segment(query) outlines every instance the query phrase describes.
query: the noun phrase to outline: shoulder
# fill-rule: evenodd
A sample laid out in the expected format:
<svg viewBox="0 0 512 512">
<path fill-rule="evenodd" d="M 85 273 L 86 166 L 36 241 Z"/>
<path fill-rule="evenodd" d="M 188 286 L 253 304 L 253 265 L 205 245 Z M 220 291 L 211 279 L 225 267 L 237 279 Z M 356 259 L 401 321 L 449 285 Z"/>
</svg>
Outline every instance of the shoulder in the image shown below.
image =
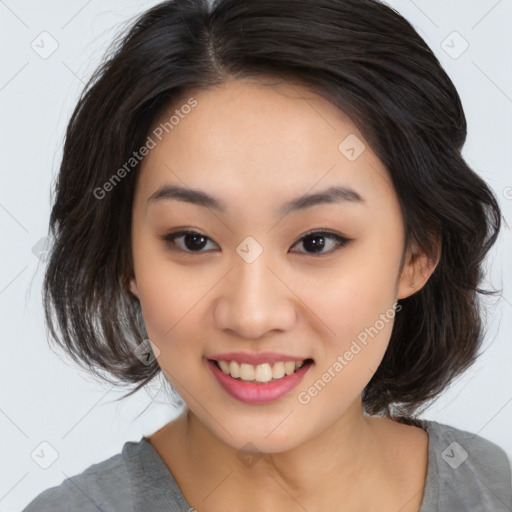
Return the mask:
<svg viewBox="0 0 512 512">
<path fill-rule="evenodd" d="M 429 465 L 427 478 L 426 501 L 435 503 L 443 510 L 478 510 L 509 511 L 512 504 L 512 478 L 510 461 L 505 451 L 498 445 L 476 434 L 433 421 L 421 420 L 422 424 L 429 436 Z"/>
<path fill-rule="evenodd" d="M 67 478 L 59 485 L 45 490 L 34 498 L 22 512 L 63 512 L 71 510 L 78 512 L 120 511 L 127 512 L 134 511 L 130 477 L 125 458 L 121 452 L 103 461 L 90 466 L 80 474 Z"/>
</svg>

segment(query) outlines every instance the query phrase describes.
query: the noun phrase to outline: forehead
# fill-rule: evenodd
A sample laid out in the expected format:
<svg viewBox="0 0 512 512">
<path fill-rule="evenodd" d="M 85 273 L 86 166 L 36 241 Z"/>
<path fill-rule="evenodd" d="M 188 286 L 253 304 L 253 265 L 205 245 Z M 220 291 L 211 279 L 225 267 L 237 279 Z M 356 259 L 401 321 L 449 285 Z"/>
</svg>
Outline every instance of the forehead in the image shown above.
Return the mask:
<svg viewBox="0 0 512 512">
<path fill-rule="evenodd" d="M 156 144 L 142 162 L 139 179 L 139 192 L 147 198 L 164 183 L 211 190 L 213 194 L 220 197 L 224 195 L 251 197 L 270 204 L 270 197 L 287 198 L 332 185 L 347 185 L 370 197 L 393 193 L 388 173 L 355 125 L 347 116 L 326 99 L 306 87 L 288 82 L 275 82 L 245 79 L 230 82 L 204 90 L 190 90 L 180 96 L 163 112 L 150 133 Z M 159 130 L 161 140 L 154 136 L 155 130 Z"/>
</svg>

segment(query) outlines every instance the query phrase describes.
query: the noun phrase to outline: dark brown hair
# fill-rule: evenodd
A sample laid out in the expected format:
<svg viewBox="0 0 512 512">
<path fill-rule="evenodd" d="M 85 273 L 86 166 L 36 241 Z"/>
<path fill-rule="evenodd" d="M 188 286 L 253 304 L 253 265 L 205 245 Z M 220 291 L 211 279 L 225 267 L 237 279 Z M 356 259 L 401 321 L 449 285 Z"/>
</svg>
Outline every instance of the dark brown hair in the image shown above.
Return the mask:
<svg viewBox="0 0 512 512">
<path fill-rule="evenodd" d="M 141 15 L 115 43 L 110 54 L 88 83 L 69 121 L 49 229 L 54 238 L 44 282 L 44 306 L 51 337 L 85 368 L 109 382 L 139 384 L 126 397 L 142 387 L 161 372 L 156 360 L 146 366 L 134 354 L 134 348 L 147 338 L 139 302 L 127 289 L 133 272 L 131 256 L 131 215 L 138 165 L 99 200 L 95 191 L 110 179 L 144 143 L 152 126 L 167 107 L 192 88 L 204 89 L 233 79 L 266 77 L 301 84 L 322 95 L 352 119 L 389 171 L 402 208 L 407 242 L 415 241 L 428 256 L 434 257 L 437 236 L 443 244 L 440 260 L 431 278 L 422 289 L 402 302 L 383 361 L 362 394 L 365 410 L 371 414 L 384 414 L 404 422 L 414 422 L 413 412 L 433 398 L 476 360 L 483 336 L 479 293 L 492 293 L 478 287 L 483 276 L 482 263 L 499 232 L 502 214 L 492 192 L 481 178 L 469 168 L 460 153 L 466 137 L 466 121 L 457 90 L 428 46 L 400 14 L 376 0 L 217 0 L 211 5 L 205 0 L 176 0 L 163 2 Z"/>
</svg>

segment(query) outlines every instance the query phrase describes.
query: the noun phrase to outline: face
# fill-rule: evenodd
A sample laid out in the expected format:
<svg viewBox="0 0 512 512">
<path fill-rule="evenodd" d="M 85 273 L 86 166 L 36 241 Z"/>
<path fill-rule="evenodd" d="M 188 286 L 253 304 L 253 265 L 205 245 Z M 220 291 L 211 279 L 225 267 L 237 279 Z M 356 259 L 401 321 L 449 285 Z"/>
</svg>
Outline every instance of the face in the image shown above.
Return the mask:
<svg viewBox="0 0 512 512">
<path fill-rule="evenodd" d="M 149 338 L 159 351 L 158 363 L 193 415 L 218 438 L 236 449 L 250 441 L 266 453 L 288 450 L 313 438 L 347 415 L 380 364 L 391 335 L 396 300 L 412 293 L 413 271 L 406 256 L 403 269 L 404 233 L 401 211 L 388 172 L 351 121 L 326 100 L 297 85 L 264 86 L 256 81 L 242 80 L 191 93 L 164 114 L 155 127 L 167 121 L 176 109 L 181 113 L 160 137 L 142 162 L 133 206 L 132 241 L 134 272 L 130 291 L 139 298 Z M 237 372 L 230 360 L 244 361 L 244 355 L 263 366 L 239 367 L 246 379 L 269 379 L 269 371 L 283 372 L 277 361 L 309 361 L 289 376 L 264 383 L 244 383 L 213 366 L 211 360 L 226 359 L 229 370 Z M 181 187 L 186 191 L 200 191 L 214 199 L 199 201 L 162 187 Z M 318 197 L 332 187 L 339 187 L 338 192 Z M 416 291 L 422 284 L 416 279 Z"/>
</svg>

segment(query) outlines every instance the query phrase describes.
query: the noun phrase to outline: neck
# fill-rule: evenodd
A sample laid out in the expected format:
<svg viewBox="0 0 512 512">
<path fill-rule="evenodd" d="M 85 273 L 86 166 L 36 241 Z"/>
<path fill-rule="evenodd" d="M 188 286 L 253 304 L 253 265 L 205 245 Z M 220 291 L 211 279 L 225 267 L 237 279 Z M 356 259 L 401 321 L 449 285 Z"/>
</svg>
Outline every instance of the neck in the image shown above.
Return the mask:
<svg viewBox="0 0 512 512">
<path fill-rule="evenodd" d="M 214 503 L 240 503 L 245 510 L 277 509 L 283 505 L 289 509 L 294 502 L 304 506 L 311 501 L 312 496 L 340 496 L 360 507 L 367 494 L 368 483 L 389 471 L 383 450 L 382 441 L 377 434 L 375 420 L 363 414 L 362 403 L 358 400 L 336 422 L 319 435 L 289 450 L 271 454 L 242 452 L 224 443 L 208 430 L 188 408 L 182 418 L 182 433 L 185 443 L 186 457 L 197 481 L 202 483 L 204 505 L 209 506 Z M 197 505 L 201 510 L 201 501 Z"/>
</svg>

